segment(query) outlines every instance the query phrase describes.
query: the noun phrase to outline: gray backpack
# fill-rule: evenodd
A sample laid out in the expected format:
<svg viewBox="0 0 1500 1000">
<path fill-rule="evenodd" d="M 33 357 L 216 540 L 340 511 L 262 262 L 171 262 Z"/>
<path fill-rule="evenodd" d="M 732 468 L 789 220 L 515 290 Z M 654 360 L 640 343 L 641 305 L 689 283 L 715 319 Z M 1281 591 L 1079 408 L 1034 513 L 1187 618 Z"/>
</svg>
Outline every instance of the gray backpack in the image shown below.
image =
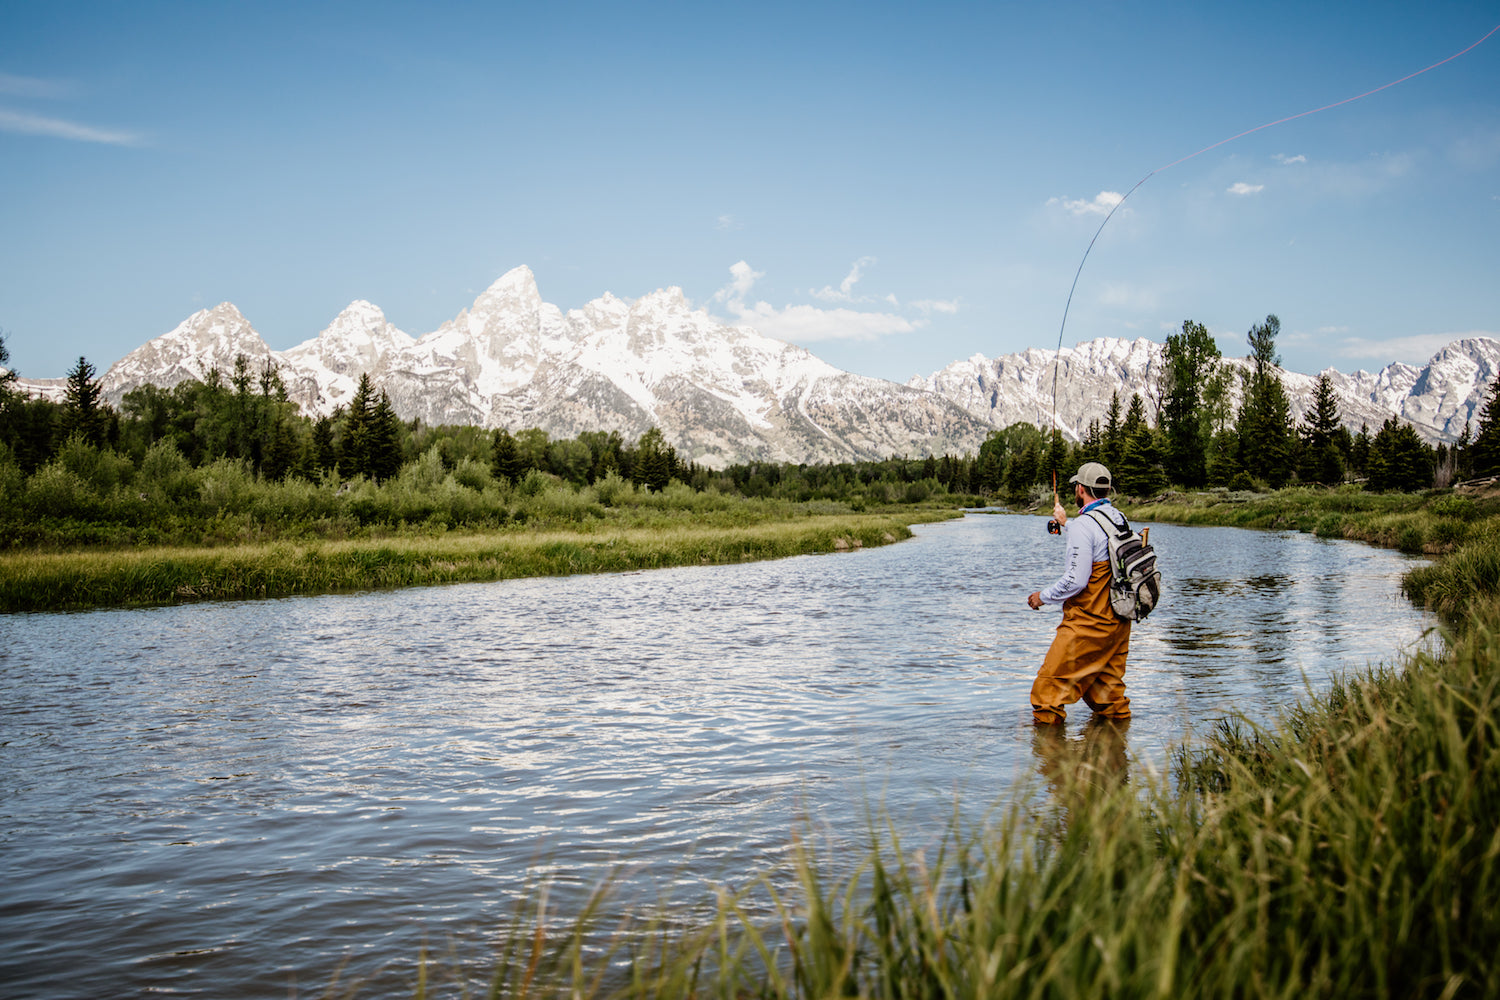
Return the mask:
<svg viewBox="0 0 1500 1000">
<path fill-rule="evenodd" d="M 1154 548 L 1139 534 L 1134 531 L 1121 514 L 1123 524 L 1117 525 L 1098 509 L 1087 512 L 1106 533 L 1111 569 L 1110 603 L 1116 615 L 1126 621 L 1143 621 L 1157 605 L 1161 591 L 1161 574 L 1157 568 Z"/>
</svg>

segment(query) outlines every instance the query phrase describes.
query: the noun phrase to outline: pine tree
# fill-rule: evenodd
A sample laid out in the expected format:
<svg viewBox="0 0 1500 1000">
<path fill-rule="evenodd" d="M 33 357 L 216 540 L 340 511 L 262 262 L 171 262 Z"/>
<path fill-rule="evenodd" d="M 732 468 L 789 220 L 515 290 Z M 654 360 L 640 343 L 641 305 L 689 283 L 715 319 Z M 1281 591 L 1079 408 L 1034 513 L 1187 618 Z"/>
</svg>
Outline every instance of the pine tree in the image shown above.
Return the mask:
<svg viewBox="0 0 1500 1000">
<path fill-rule="evenodd" d="M 676 471 L 675 450 L 667 444 L 661 431 L 653 426 L 637 441 L 637 467 L 634 471 L 635 481 L 651 490 L 658 491 L 665 489 Z"/>
<path fill-rule="evenodd" d="M 402 463 L 401 436 L 401 422 L 396 416 L 386 391 L 382 390 L 371 413 L 367 436 L 367 473 L 378 482 L 384 482 L 393 477 L 400 471 Z"/>
<path fill-rule="evenodd" d="M 375 406 L 373 389 L 367 373 L 361 375 L 355 394 L 344 414 L 339 467 L 340 474 L 346 478 L 371 474 L 370 461 L 370 426 Z"/>
<path fill-rule="evenodd" d="M 1041 441 L 1039 437 L 1032 437 L 1021 450 L 1012 454 L 1007 468 L 1006 483 L 1008 492 L 1013 498 L 1022 499 L 1028 495 L 1032 486 L 1036 484 L 1041 475 L 1042 461 Z"/>
<path fill-rule="evenodd" d="M 1432 487 L 1435 459 L 1433 450 L 1422 441 L 1413 427 L 1392 417 L 1387 419 L 1371 442 L 1368 479 L 1368 485 L 1371 490 L 1414 492 Z"/>
<path fill-rule="evenodd" d="M 1162 427 L 1165 438 L 1164 464 L 1167 476 L 1173 481 L 1189 486 L 1202 486 L 1206 479 L 1207 452 L 1210 431 L 1202 410 L 1202 389 L 1216 370 L 1220 352 L 1213 338 L 1202 324 L 1187 320 L 1183 322 L 1181 334 L 1168 335 L 1164 352 Z"/>
<path fill-rule="evenodd" d="M 518 483 L 526 471 L 515 439 L 506 428 L 500 428 L 495 432 L 492 448 L 492 475 L 495 479 L 508 481 L 513 484 Z"/>
<path fill-rule="evenodd" d="M 980 446 L 976 487 L 985 493 L 999 493 L 1004 483 L 1006 456 L 1006 439 L 1000 431 L 991 431 Z"/>
<path fill-rule="evenodd" d="M 1337 400 L 1330 377 L 1325 372 L 1316 380 L 1313 397 L 1313 405 L 1305 415 L 1300 435 L 1303 446 L 1302 459 L 1297 473 L 1302 480 L 1326 485 L 1341 482 L 1343 477 L 1342 463 L 1336 441 L 1340 424 Z"/>
<path fill-rule="evenodd" d="M 10 369 L 10 355 L 5 343 L 5 334 L 0 330 L 0 446 L 5 446 L 13 449 L 17 435 L 17 412 L 20 395 L 14 388 L 17 378 L 17 373 Z"/>
<path fill-rule="evenodd" d="M 1103 435 L 1102 450 L 1103 454 L 1102 459 L 1103 464 L 1112 469 L 1119 463 L 1123 451 L 1124 437 L 1121 421 L 1121 410 L 1118 391 L 1113 391 Z"/>
<path fill-rule="evenodd" d="M 1162 465 L 1162 450 L 1159 445 L 1157 433 L 1142 421 L 1127 440 L 1118 471 L 1112 470 L 1116 490 L 1130 496 L 1141 497 L 1154 496 L 1163 491 L 1168 484 Z"/>
<path fill-rule="evenodd" d="M 1277 488 L 1285 484 L 1290 477 L 1292 432 L 1289 401 L 1275 368 L 1281 360 L 1274 347 L 1280 324 L 1276 315 L 1270 314 L 1264 324 L 1253 325 L 1247 336 L 1254 363 L 1240 411 L 1238 424 L 1239 444 L 1239 460 L 1243 470 Z"/>
<path fill-rule="evenodd" d="M 326 415 L 315 420 L 312 428 L 311 461 L 315 472 L 319 474 L 333 470 L 339 462 L 334 440 L 334 420 Z"/>
<path fill-rule="evenodd" d="M 95 378 L 95 368 L 81 355 L 77 364 L 68 374 L 64 401 L 63 430 L 66 437 L 76 433 L 95 446 L 104 445 L 108 424 L 108 414 L 102 398 L 101 381 Z"/>
<path fill-rule="evenodd" d="M 1500 475 L 1500 374 L 1491 381 L 1488 398 L 1481 413 L 1478 428 L 1468 452 L 1467 464 L 1475 477 Z"/>
</svg>

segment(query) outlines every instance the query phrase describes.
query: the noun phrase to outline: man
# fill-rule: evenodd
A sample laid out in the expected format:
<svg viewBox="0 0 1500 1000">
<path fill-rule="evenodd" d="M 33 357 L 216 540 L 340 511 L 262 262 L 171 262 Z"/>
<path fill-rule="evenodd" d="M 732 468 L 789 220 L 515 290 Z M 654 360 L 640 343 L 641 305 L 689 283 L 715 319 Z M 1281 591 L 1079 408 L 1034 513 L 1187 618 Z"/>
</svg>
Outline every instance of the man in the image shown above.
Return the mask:
<svg viewBox="0 0 1500 1000">
<path fill-rule="evenodd" d="M 1130 623 L 1116 616 L 1109 601 L 1111 573 L 1106 532 L 1089 513 L 1096 510 L 1116 525 L 1124 524 L 1124 516 L 1108 501 L 1113 479 L 1104 465 L 1092 462 L 1083 464 L 1071 480 L 1080 513 L 1070 526 L 1061 499 L 1054 506 L 1054 517 L 1064 528 L 1067 548 L 1064 573 L 1054 584 L 1028 596 L 1028 606 L 1037 611 L 1045 604 L 1063 604 L 1063 619 L 1033 685 L 1031 696 L 1035 723 L 1047 725 L 1064 723 L 1066 706 L 1082 698 L 1098 717 L 1127 720 L 1131 715 L 1123 678 L 1129 646 Z"/>
</svg>

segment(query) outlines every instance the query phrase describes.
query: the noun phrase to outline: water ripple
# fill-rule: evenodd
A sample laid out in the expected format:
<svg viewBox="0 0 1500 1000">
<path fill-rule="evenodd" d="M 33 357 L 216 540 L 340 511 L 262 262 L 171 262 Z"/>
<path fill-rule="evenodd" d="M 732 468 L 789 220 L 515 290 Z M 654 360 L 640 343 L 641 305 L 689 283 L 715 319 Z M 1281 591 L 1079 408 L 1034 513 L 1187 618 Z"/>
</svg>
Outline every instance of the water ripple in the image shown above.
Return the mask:
<svg viewBox="0 0 1500 1000">
<path fill-rule="evenodd" d="M 796 832 L 810 823 L 858 842 L 871 809 L 887 812 L 909 847 L 941 835 L 958 802 L 971 821 L 1004 796 L 1019 775 L 1048 765 L 1033 739 L 1026 696 L 1057 619 L 1025 609 L 1024 596 L 1057 575 L 1061 551 L 1035 518 L 975 517 L 925 528 L 901 546 L 768 563 L 160 609 L 7 617 L 0 632 L 0 843 L 6 870 L 0 983 L 6 996 L 101 996 L 161 991 L 247 998 L 322 991 L 340 965 L 403 993 L 421 944 L 468 943 L 480 956 L 519 895 L 549 876 L 566 906 L 617 869 L 647 898 L 694 897 L 784 859 Z M 1403 556 L 1303 535 L 1154 526 L 1166 568 L 1168 601 L 1132 638 L 1130 758 L 1160 761 L 1171 742 L 1237 708 L 1262 719 L 1340 670 L 1380 661 L 1421 639 L 1426 620 L 1395 595 Z"/>
</svg>

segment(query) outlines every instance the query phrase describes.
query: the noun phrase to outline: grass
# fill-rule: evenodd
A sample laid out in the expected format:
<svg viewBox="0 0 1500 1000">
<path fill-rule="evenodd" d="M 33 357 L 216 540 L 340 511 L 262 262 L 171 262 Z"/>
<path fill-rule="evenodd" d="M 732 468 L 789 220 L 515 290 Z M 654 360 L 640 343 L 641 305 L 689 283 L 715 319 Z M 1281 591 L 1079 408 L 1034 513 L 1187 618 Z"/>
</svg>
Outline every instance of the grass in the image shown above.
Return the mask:
<svg viewBox="0 0 1500 1000">
<path fill-rule="evenodd" d="M 1446 554 L 1470 539 L 1500 530 L 1500 500 L 1492 496 L 1476 500 L 1444 490 L 1419 494 L 1369 494 L 1352 485 L 1338 488 L 1296 487 L 1265 494 L 1221 490 L 1199 493 L 1172 493 L 1161 499 L 1125 507 L 1132 519 L 1192 525 L 1207 525 L 1304 531 L 1323 537 L 1349 539 L 1417 554 Z"/>
<path fill-rule="evenodd" d="M 910 523 L 956 516 L 952 511 L 911 511 L 900 514 L 814 514 L 790 520 L 762 520 L 739 524 L 706 524 L 687 516 L 645 526 L 591 525 L 574 529 L 454 532 L 326 541 L 285 540 L 228 546 L 0 553 L 0 611 L 11 612 L 172 603 L 185 600 L 258 598 L 343 591 L 736 562 L 881 545 L 910 537 Z"/>
</svg>

